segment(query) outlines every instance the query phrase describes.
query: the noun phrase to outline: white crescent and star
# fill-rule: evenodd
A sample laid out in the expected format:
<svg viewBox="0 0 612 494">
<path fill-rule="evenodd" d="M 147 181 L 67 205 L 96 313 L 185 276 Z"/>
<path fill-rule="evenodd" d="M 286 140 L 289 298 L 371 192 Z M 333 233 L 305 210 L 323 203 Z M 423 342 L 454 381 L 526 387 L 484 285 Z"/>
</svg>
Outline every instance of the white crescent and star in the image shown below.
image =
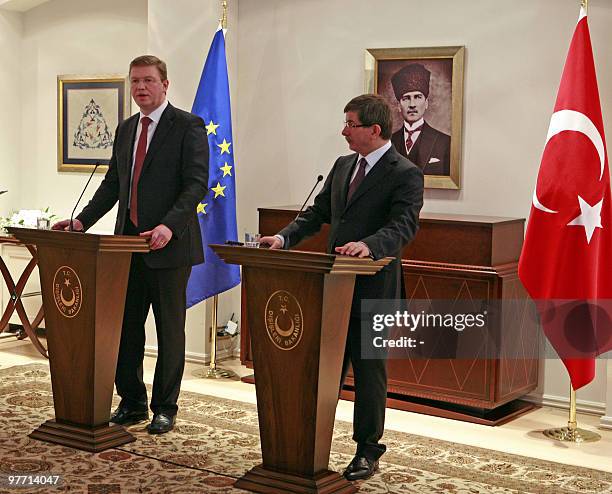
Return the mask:
<svg viewBox="0 0 612 494">
<path fill-rule="evenodd" d="M 605 149 L 602 137 L 597 128 L 589 118 L 582 113 L 572 110 L 560 110 L 552 115 L 545 145 L 549 142 L 551 138 L 563 131 L 573 131 L 582 133 L 591 141 L 596 150 L 600 160 L 600 170 L 599 181 L 602 180 L 605 169 Z M 584 226 L 587 243 L 589 243 L 596 228 L 603 228 L 601 221 L 601 211 L 603 203 L 603 199 L 593 206 L 587 203 L 583 198 L 578 195 L 578 200 L 581 212 L 581 214 L 568 223 L 567 226 Z M 543 205 L 537 196 L 537 190 L 534 189 L 532 204 L 535 208 L 546 213 L 555 214 L 559 212 Z"/>
<path fill-rule="evenodd" d="M 568 226 L 584 226 L 587 239 L 587 243 L 589 244 L 596 228 L 603 228 L 601 222 L 601 211 L 603 203 L 603 199 L 593 206 L 589 205 L 580 195 L 578 197 L 581 214 L 570 222 L 569 221 Z"/>
</svg>

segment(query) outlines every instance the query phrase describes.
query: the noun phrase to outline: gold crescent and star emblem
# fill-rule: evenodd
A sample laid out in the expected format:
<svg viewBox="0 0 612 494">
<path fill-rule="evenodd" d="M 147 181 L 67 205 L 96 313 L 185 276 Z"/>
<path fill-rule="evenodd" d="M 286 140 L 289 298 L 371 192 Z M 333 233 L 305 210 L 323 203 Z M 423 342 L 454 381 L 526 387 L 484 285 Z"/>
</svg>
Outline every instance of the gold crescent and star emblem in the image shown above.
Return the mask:
<svg viewBox="0 0 612 494">
<path fill-rule="evenodd" d="M 279 327 L 278 322 L 278 316 L 276 316 L 274 322 L 274 328 L 277 333 L 284 337 L 289 337 L 293 332 L 295 327 L 293 319 L 291 320 L 291 324 L 289 329 L 287 330 L 283 330 Z"/>
<path fill-rule="evenodd" d="M 267 301 L 265 311 L 265 324 L 268 335 L 274 345 L 281 350 L 292 350 L 300 343 L 303 333 L 303 314 L 301 306 L 295 297 L 290 293 L 284 290 L 279 290 L 270 295 Z"/>
<path fill-rule="evenodd" d="M 61 266 L 55 273 L 53 281 L 53 294 L 55 303 L 57 308 L 62 315 L 68 318 L 76 317 L 82 305 L 82 288 L 80 280 L 74 269 L 68 266 Z"/>
</svg>

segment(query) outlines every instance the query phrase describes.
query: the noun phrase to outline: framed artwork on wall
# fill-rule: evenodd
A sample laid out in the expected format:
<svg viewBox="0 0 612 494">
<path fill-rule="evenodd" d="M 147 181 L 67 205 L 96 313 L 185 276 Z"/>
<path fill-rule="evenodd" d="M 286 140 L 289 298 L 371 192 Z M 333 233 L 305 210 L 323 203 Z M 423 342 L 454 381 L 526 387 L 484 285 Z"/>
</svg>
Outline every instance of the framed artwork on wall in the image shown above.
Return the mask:
<svg viewBox="0 0 612 494">
<path fill-rule="evenodd" d="M 424 170 L 426 188 L 449 189 L 460 189 L 461 179 L 464 55 L 466 48 L 462 46 L 451 47 L 366 49 L 365 66 L 366 92 L 379 94 L 385 97 L 394 111 L 392 142 L 399 153 L 407 157 Z"/>
<path fill-rule="evenodd" d="M 129 85 L 126 77 L 121 75 L 79 76 L 71 75 L 58 75 L 57 80 L 58 102 L 58 171 L 84 172 L 91 171 L 97 163 L 101 164 L 96 171 L 105 172 L 110 161 L 117 125 L 130 115 L 130 100 Z"/>
</svg>

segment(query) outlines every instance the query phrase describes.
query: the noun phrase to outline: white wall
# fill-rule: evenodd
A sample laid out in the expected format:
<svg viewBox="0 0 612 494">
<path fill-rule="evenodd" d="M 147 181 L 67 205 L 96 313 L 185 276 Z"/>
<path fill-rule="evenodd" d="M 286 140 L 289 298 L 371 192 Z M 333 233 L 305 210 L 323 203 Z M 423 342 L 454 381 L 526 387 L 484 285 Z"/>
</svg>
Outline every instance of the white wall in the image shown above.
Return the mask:
<svg viewBox="0 0 612 494">
<path fill-rule="evenodd" d="M 23 94 L 22 117 L 22 159 L 24 172 L 22 176 L 19 207 L 35 208 L 48 206 L 61 217 L 68 217 L 87 179 L 86 173 L 57 172 L 57 76 L 61 74 L 93 75 L 98 74 L 126 74 L 130 60 L 144 52 L 147 46 L 147 0 L 106 0 L 102 2 L 85 2 L 78 0 L 54 0 L 27 12 L 24 17 L 23 49 L 21 86 Z M 112 211 L 99 222 L 95 229 L 113 230 L 116 211 Z M 83 206 L 94 193 L 102 178 L 100 173 L 93 180 L 82 201 Z"/>
<path fill-rule="evenodd" d="M 466 45 L 462 191 L 427 190 L 424 211 L 527 217 L 529 211 L 532 191 L 565 58 L 580 9 L 577 0 L 524 0 L 502 1 L 478 0 L 443 0 L 424 2 L 413 0 L 385 0 L 377 3 L 346 0 L 241 0 L 239 4 L 239 89 L 237 152 L 243 160 L 239 194 L 242 215 L 254 226 L 256 206 L 301 203 L 317 173 L 326 173 L 337 155 L 348 151 L 341 135 L 342 109 L 347 100 L 364 91 L 364 55 L 366 48 Z M 612 83 L 611 40 L 612 4 L 606 0 L 590 0 L 590 22 L 604 115 L 608 115 L 606 130 L 611 135 L 612 99 L 608 90 Z"/>
<path fill-rule="evenodd" d="M 424 211 L 528 217 L 532 192 L 563 66 L 579 12 L 577 0 L 524 0 L 502 1 L 478 0 L 386 0 L 376 3 L 358 0 L 240 0 L 238 42 L 239 53 L 236 151 L 240 168 L 238 191 L 240 221 L 244 228 L 254 229 L 257 224 L 256 207 L 301 203 L 318 173 L 326 174 L 337 155 L 349 153 L 340 134 L 345 102 L 364 91 L 364 52 L 368 48 L 466 45 L 464 97 L 462 190 L 458 191 L 426 190 Z M 611 136 L 612 100 L 609 89 L 612 84 L 612 31 L 612 3 L 607 0 L 590 0 L 589 18 L 607 135 Z M 544 360 L 542 370 L 543 385 L 533 399 L 557 404 L 568 400 L 567 374 L 559 360 Z M 576 395 L 586 409 L 603 411 L 607 388 L 612 394 L 612 382 L 606 381 L 605 362 L 598 362 L 597 380 Z"/>
<path fill-rule="evenodd" d="M 23 26 L 22 15 L 16 12 L 0 11 L 0 75 L 0 94 L 4 95 L 2 113 L 0 120 L 0 190 L 9 190 L 8 194 L 0 195 L 0 216 L 7 216 L 15 209 L 19 195 L 19 182 L 21 174 L 21 147 L 20 143 L 21 127 L 21 112 L 22 94 L 19 77 L 22 54 L 22 34 Z"/>
</svg>

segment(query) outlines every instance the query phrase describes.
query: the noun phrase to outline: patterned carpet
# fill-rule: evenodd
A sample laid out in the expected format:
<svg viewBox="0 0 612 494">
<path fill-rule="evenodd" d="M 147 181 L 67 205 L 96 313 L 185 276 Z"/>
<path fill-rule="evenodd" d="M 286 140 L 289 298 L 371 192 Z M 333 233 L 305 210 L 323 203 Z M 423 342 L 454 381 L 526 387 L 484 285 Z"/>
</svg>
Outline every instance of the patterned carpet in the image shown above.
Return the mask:
<svg viewBox="0 0 612 494">
<path fill-rule="evenodd" d="M 61 492 L 100 494 L 136 492 L 185 494 L 204 493 L 245 493 L 231 486 L 247 469 L 261 462 L 256 410 L 254 405 L 186 392 L 181 393 L 179 421 L 174 432 L 159 436 L 148 435 L 141 424 L 129 428 L 138 440 L 120 448 L 93 454 L 32 440 L 26 436 L 32 429 L 54 415 L 48 368 L 44 363 L 0 369 L 0 493 Z M 569 466 L 392 431 L 387 431 L 384 438 L 390 452 L 384 456 L 380 473 L 358 486 L 361 493 L 450 493 L 454 494 L 501 493 L 591 493 L 612 494 L 612 474 L 590 469 Z M 340 471 L 352 458 L 351 424 L 336 421 L 330 468 Z M 8 488 L 5 481 L 9 475 L 37 475 L 60 474 L 62 483 L 58 487 Z"/>
</svg>

